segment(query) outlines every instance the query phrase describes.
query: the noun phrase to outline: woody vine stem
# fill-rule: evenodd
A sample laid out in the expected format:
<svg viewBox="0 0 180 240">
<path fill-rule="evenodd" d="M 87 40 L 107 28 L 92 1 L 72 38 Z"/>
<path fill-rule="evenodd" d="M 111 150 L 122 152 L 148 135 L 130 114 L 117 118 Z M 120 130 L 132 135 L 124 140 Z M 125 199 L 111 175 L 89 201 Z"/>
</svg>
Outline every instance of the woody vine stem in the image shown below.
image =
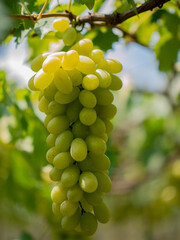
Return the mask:
<svg viewBox="0 0 180 240">
<path fill-rule="evenodd" d="M 89 15 L 83 17 L 79 17 L 78 21 L 78 25 L 88 23 L 94 26 L 103 26 L 119 28 L 118 25 L 119 24 L 132 17 L 136 15 L 136 13 L 134 9 L 129 10 L 122 13 L 103 14 L 95 13 L 89 13 Z M 47 13 L 41 14 L 41 17 L 37 15 L 31 14 L 33 15 L 25 15 L 17 14 L 11 15 L 12 18 L 17 19 L 31 20 L 33 19 L 35 21 L 40 19 L 40 18 L 59 17 L 65 17 L 70 19 L 70 21 L 75 20 L 77 19 L 77 15 L 74 14 L 68 11 L 64 11 L 66 12 L 56 13 Z M 171 0 L 148 0 L 148 1 L 136 7 L 136 10 L 138 14 L 151 10 L 151 12 L 154 8 L 158 7 L 160 8 L 167 2 Z"/>
</svg>

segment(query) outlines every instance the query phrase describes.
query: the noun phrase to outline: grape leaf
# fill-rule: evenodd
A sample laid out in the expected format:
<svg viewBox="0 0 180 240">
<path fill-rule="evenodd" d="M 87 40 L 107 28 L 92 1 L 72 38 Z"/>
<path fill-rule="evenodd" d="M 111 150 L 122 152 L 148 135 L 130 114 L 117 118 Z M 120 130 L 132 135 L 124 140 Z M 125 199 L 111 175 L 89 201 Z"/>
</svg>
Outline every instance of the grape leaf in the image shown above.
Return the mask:
<svg viewBox="0 0 180 240">
<path fill-rule="evenodd" d="M 89 9 L 91 10 L 93 8 L 95 1 L 96 0 L 75 0 L 76 3 L 85 4 L 88 8 Z"/>
</svg>

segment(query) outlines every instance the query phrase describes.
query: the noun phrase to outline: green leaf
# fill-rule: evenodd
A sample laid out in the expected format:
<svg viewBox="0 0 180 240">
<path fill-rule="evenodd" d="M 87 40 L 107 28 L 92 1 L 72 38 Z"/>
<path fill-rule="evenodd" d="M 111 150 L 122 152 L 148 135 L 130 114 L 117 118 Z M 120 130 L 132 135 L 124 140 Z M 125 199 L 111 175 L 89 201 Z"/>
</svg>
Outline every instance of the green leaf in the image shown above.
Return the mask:
<svg viewBox="0 0 180 240">
<path fill-rule="evenodd" d="M 93 8 L 95 1 L 96 0 L 75 0 L 76 3 L 85 4 L 88 8 L 89 9 L 91 10 Z"/>
<path fill-rule="evenodd" d="M 127 1 L 132 7 L 135 13 L 138 15 L 138 13 L 136 9 L 136 4 L 134 0 L 127 0 Z"/>
</svg>

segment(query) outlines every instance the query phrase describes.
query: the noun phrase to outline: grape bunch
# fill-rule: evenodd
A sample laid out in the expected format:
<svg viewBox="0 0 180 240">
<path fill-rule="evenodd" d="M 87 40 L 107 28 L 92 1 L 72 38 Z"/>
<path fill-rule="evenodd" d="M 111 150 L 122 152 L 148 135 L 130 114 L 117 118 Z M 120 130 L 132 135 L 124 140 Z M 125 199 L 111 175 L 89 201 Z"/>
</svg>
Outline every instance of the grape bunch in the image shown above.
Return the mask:
<svg viewBox="0 0 180 240">
<path fill-rule="evenodd" d="M 119 90 L 122 86 L 120 78 L 114 75 L 122 70 L 122 66 L 118 61 L 111 59 L 103 59 L 103 52 L 98 49 L 94 49 L 92 40 L 85 38 L 72 27 L 66 19 L 58 19 L 53 22 L 53 27 L 61 37 L 65 45 L 69 47 L 69 51 L 65 52 L 45 53 L 37 57 L 32 61 L 31 68 L 37 73 L 30 79 L 28 84 L 30 89 L 34 91 L 40 91 L 39 98 L 39 110 L 46 114 L 44 124 L 49 134 L 46 141 L 50 148 L 47 152 L 46 156 L 47 160 L 53 167 L 49 174 L 51 179 L 56 182 L 51 193 L 52 203 L 52 211 L 61 221 L 62 228 L 69 231 L 75 230 L 89 236 L 95 233 L 98 223 L 106 223 L 110 217 L 109 209 L 103 200 L 104 193 L 110 192 L 112 185 L 111 181 L 108 175 L 108 170 L 110 166 L 110 160 L 105 154 L 108 137 L 107 133 L 112 132 L 113 126 L 110 120 L 115 116 L 117 109 L 112 103 L 114 98 L 111 91 Z"/>
</svg>

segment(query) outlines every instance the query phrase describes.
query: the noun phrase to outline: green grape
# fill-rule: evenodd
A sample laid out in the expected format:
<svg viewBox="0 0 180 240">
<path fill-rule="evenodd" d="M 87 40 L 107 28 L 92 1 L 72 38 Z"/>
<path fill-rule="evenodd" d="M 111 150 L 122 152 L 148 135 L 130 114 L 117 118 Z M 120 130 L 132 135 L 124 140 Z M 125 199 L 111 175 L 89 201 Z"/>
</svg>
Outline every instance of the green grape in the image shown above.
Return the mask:
<svg viewBox="0 0 180 240">
<path fill-rule="evenodd" d="M 96 191 L 92 193 L 84 193 L 84 196 L 87 202 L 91 205 L 96 206 L 100 205 L 103 201 L 103 197 L 104 195 L 102 192 Z"/>
<path fill-rule="evenodd" d="M 82 82 L 82 76 L 81 72 L 80 72 L 76 69 L 72 69 L 74 70 L 68 70 L 67 72 L 72 82 L 73 86 L 79 86 Z"/>
<path fill-rule="evenodd" d="M 81 170 L 82 171 L 94 171 L 98 170 L 94 167 L 93 163 L 89 157 L 88 155 L 85 160 L 81 162 L 78 162 L 78 166 Z"/>
<path fill-rule="evenodd" d="M 95 216 L 100 223 L 107 223 L 110 219 L 110 211 L 106 204 L 103 202 L 98 206 L 94 206 L 94 212 Z"/>
<path fill-rule="evenodd" d="M 79 95 L 79 100 L 82 105 L 87 108 L 94 108 L 97 102 L 95 95 L 91 92 L 86 90 L 82 90 Z"/>
<path fill-rule="evenodd" d="M 86 235 L 89 236 L 93 235 L 96 232 L 97 228 L 97 224 L 98 226 L 96 218 L 92 213 L 85 213 L 81 216 L 80 220 L 80 224 L 82 232 Z"/>
<path fill-rule="evenodd" d="M 54 215 L 58 217 L 62 217 L 61 213 L 60 212 L 60 204 L 55 202 L 53 202 L 52 207 L 52 211 Z"/>
<path fill-rule="evenodd" d="M 96 154 L 104 154 L 106 151 L 106 144 L 104 140 L 99 137 L 98 137 L 94 135 L 89 135 L 86 139 L 86 143 L 89 151 Z"/>
<path fill-rule="evenodd" d="M 54 158 L 53 161 L 53 165 L 58 169 L 64 169 L 71 165 L 74 162 L 69 152 L 62 152 L 58 153 Z"/>
<path fill-rule="evenodd" d="M 102 119 L 101 119 L 97 117 L 97 118 L 94 124 L 92 124 L 89 128 L 91 133 L 95 135 L 100 136 L 104 133 L 105 133 L 106 129 L 105 125 Z"/>
<path fill-rule="evenodd" d="M 78 87 L 74 87 L 71 93 L 67 94 L 64 94 L 58 91 L 55 95 L 55 101 L 56 101 L 61 104 L 67 104 L 74 101 L 78 96 L 80 91 Z"/>
<path fill-rule="evenodd" d="M 57 91 L 57 89 L 54 84 L 54 82 L 53 82 L 46 88 L 45 88 L 43 93 L 46 98 L 50 101 L 54 100 L 54 96 Z"/>
<path fill-rule="evenodd" d="M 53 28 L 58 31 L 62 32 L 66 31 L 69 27 L 69 21 L 65 19 L 55 19 L 53 22 Z"/>
<path fill-rule="evenodd" d="M 93 60 L 88 57 L 80 55 L 79 57 L 79 61 L 77 67 L 76 65 L 76 69 L 83 73 L 84 74 L 91 74 L 95 72 L 96 68 L 96 66 Z"/>
<path fill-rule="evenodd" d="M 79 162 L 79 161 L 83 161 L 86 158 L 87 154 L 87 148 L 86 144 L 84 140 L 80 138 L 75 138 L 72 142 L 71 144 L 70 153 L 73 159 Z"/>
<path fill-rule="evenodd" d="M 31 69 L 36 72 L 38 72 L 42 67 L 43 61 L 48 57 L 50 53 L 44 53 L 40 55 L 33 59 L 33 61 L 31 63 Z"/>
<path fill-rule="evenodd" d="M 102 192 L 110 192 L 112 188 L 112 184 L 111 180 L 108 175 L 102 172 L 96 172 L 98 171 L 92 173 L 96 176 L 96 177 L 98 181 L 98 186 L 97 190 L 101 191 Z"/>
<path fill-rule="evenodd" d="M 110 85 L 112 80 L 111 79 L 111 75 L 106 71 L 101 69 L 97 69 L 95 73 L 96 77 L 97 76 L 99 80 L 99 87 L 104 88 L 108 88 Z"/>
<path fill-rule="evenodd" d="M 80 184 L 76 184 L 76 185 L 69 189 L 67 193 L 67 197 L 69 201 L 70 200 L 72 202 L 78 202 L 82 199 L 83 195 L 83 192 L 79 185 Z"/>
<path fill-rule="evenodd" d="M 97 115 L 95 110 L 90 108 L 83 108 L 80 112 L 79 117 L 80 121 L 85 125 L 89 126 L 93 124 L 96 120 L 97 119 Z"/>
<path fill-rule="evenodd" d="M 69 28 L 64 32 L 63 37 L 63 41 L 66 46 L 70 46 L 71 45 L 75 42 L 77 35 L 77 34 L 76 30 L 72 27 Z"/>
<path fill-rule="evenodd" d="M 69 122 L 66 116 L 62 115 L 58 116 L 56 116 L 50 120 L 47 126 L 47 131 L 48 129 L 49 133 L 55 134 L 59 134 L 64 131 L 69 127 Z"/>
<path fill-rule="evenodd" d="M 54 57 L 58 57 L 62 63 L 62 59 L 65 54 L 65 52 L 64 51 L 60 51 L 60 52 L 51 53 L 50 57 L 51 56 Z"/>
<path fill-rule="evenodd" d="M 73 135 L 71 131 L 69 130 L 67 130 L 63 132 L 59 135 L 58 136 L 56 139 L 55 144 L 56 149 L 60 152 L 65 152 L 69 150 L 70 149 L 71 143 L 73 139 Z"/>
<path fill-rule="evenodd" d="M 46 139 L 46 143 L 51 147 L 53 147 L 55 145 L 55 141 L 57 137 L 57 135 L 53 134 L 50 133 L 47 137 Z"/>
<path fill-rule="evenodd" d="M 98 49 L 93 49 L 95 50 L 92 50 L 90 54 L 89 55 L 89 56 L 96 64 L 100 62 L 103 58 L 103 51 Z"/>
<path fill-rule="evenodd" d="M 61 181 L 64 186 L 68 188 L 69 188 L 75 185 L 76 184 L 77 184 L 79 178 L 80 172 L 79 168 L 75 165 L 73 165 L 69 167 L 64 170 L 61 177 Z"/>
<path fill-rule="evenodd" d="M 70 216 L 64 216 L 61 221 L 62 230 L 63 229 L 67 231 L 71 231 L 75 229 L 75 228 L 79 223 L 81 215 L 81 211 L 79 207 L 78 207 L 74 215 Z"/>
<path fill-rule="evenodd" d="M 48 106 L 49 102 L 47 98 L 43 96 L 40 100 L 38 106 L 38 107 L 40 111 L 46 113 L 47 115 L 48 111 Z"/>
<path fill-rule="evenodd" d="M 82 208 L 85 212 L 92 212 L 93 210 L 93 206 L 88 203 L 84 197 L 80 200 L 80 201 Z"/>
<path fill-rule="evenodd" d="M 96 169 L 100 171 L 104 171 L 108 169 L 109 169 L 111 163 L 108 157 L 104 154 L 97 154 L 90 152 L 89 152 L 88 156 L 94 167 Z"/>
<path fill-rule="evenodd" d="M 39 94 L 38 100 L 40 100 L 44 95 L 43 91 L 40 91 Z M 38 91 L 38 90 L 37 89 L 37 91 Z"/>
<path fill-rule="evenodd" d="M 111 79 L 112 79 L 110 86 L 108 88 L 111 90 L 116 91 L 121 89 L 122 87 L 122 81 L 119 77 L 115 75 L 111 75 Z"/>
<path fill-rule="evenodd" d="M 90 75 L 87 75 L 83 78 L 82 83 L 83 88 L 90 91 L 93 90 L 95 90 L 99 85 L 99 80 L 97 76 L 93 74 L 88 74 Z"/>
<path fill-rule="evenodd" d="M 55 74 L 54 77 L 54 83 L 57 88 L 60 92 L 64 94 L 68 94 L 72 92 L 73 89 L 72 82 L 67 72 L 63 69 L 58 69 Z"/>
<path fill-rule="evenodd" d="M 85 39 L 87 38 L 83 39 L 77 42 L 72 48 L 73 49 L 77 51 L 80 55 L 87 55 L 91 52 L 93 48 L 93 44 L 91 40 L 89 39 Z"/>
<path fill-rule="evenodd" d="M 53 188 L 51 192 L 51 197 L 52 201 L 60 204 L 65 200 L 66 200 L 67 191 L 65 187 L 61 184 L 61 183 L 57 185 L 53 187 Z"/>
<path fill-rule="evenodd" d="M 82 108 L 82 106 L 77 98 L 76 100 L 69 104 L 67 108 L 66 115 L 68 119 L 71 123 L 73 123 L 77 121 L 79 117 L 79 114 Z"/>
<path fill-rule="evenodd" d="M 53 76 L 55 75 L 48 73 L 44 72 L 41 68 L 36 74 L 34 78 L 34 84 L 35 88 L 37 88 L 39 90 L 43 90 L 50 85 L 53 80 Z"/>
<path fill-rule="evenodd" d="M 61 177 L 63 170 L 60 170 L 54 167 L 54 169 L 53 167 L 49 173 L 49 176 L 52 181 L 58 181 L 62 178 Z"/>
<path fill-rule="evenodd" d="M 121 72 L 122 68 L 121 62 L 120 64 L 118 61 L 117 61 L 113 59 L 105 59 L 107 60 L 103 60 L 99 62 L 98 67 L 99 68 L 103 69 L 109 72 L 110 73 L 117 73 Z"/>
<path fill-rule="evenodd" d="M 65 70 L 73 70 L 77 65 L 79 61 L 79 56 L 78 52 L 74 50 L 71 50 L 66 53 L 65 54 L 62 59 L 62 68 Z"/>
<path fill-rule="evenodd" d="M 46 154 L 46 158 L 48 162 L 52 164 L 53 162 L 54 157 L 58 154 L 58 150 L 54 147 L 53 147 L 49 149 Z"/>
<path fill-rule="evenodd" d="M 82 139 L 86 138 L 89 133 L 89 131 L 88 126 L 86 126 L 79 121 L 77 121 L 73 124 L 72 128 L 72 132 L 75 138 L 84 138 Z"/>
<path fill-rule="evenodd" d="M 45 60 L 42 65 L 43 71 L 49 73 L 53 73 L 57 71 L 60 67 L 61 66 L 61 62 L 59 58 L 54 56 L 48 56 Z"/>
<path fill-rule="evenodd" d="M 113 125 L 110 120 L 106 119 L 103 119 L 103 121 L 106 127 L 106 132 L 108 133 L 112 131 L 113 129 Z"/>
<path fill-rule="evenodd" d="M 44 120 L 44 125 L 46 128 L 51 119 L 53 119 L 54 115 L 50 114 L 47 114 L 47 115 Z"/>
<path fill-rule="evenodd" d="M 89 171 L 85 172 L 84 172 L 80 175 L 79 180 L 80 187 L 81 187 L 83 191 L 90 193 L 94 192 L 94 190 L 95 192 L 98 186 L 98 182 L 96 176 L 91 172 L 87 172 Z"/>
<path fill-rule="evenodd" d="M 34 85 L 34 79 L 35 75 L 33 76 L 29 79 L 28 84 L 29 89 L 33 91 L 37 91 L 37 90 Z"/>
<path fill-rule="evenodd" d="M 99 116 L 99 117 L 103 119 L 103 118 L 108 119 L 112 119 L 115 115 L 117 111 L 117 109 L 115 105 L 111 104 L 110 104 L 106 106 L 98 105 L 97 104 L 95 108 L 97 112 L 97 113 Z"/>
<path fill-rule="evenodd" d="M 66 200 L 62 202 L 60 206 L 60 211 L 63 216 L 70 216 L 74 215 L 78 207 L 78 203 L 76 202 L 72 202 L 68 200 Z"/>
<path fill-rule="evenodd" d="M 107 89 L 103 88 L 98 88 L 93 91 L 94 95 L 95 94 L 97 100 L 97 104 L 102 105 L 108 105 L 112 103 L 114 99 L 114 97 L 112 93 Z"/>
<path fill-rule="evenodd" d="M 68 107 L 64 104 L 60 104 L 53 100 L 53 101 L 50 102 L 48 106 L 48 110 L 50 114 L 55 115 L 53 116 L 64 114 L 66 110 L 66 107 Z"/>
</svg>

